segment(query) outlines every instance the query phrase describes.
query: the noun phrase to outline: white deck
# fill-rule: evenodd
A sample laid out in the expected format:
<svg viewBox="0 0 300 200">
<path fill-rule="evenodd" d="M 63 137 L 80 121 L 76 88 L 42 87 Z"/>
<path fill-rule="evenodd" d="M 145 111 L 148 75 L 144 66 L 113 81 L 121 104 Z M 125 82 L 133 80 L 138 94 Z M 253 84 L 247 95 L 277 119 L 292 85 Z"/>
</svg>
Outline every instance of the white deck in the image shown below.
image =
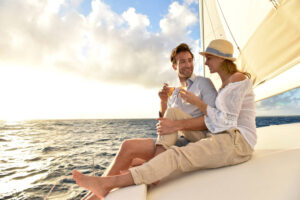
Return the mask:
<svg viewBox="0 0 300 200">
<path fill-rule="evenodd" d="M 146 185 L 142 184 L 144 185 L 135 185 L 112 191 L 103 199 L 107 200 L 146 200 L 147 198 L 147 189 Z"/>
<path fill-rule="evenodd" d="M 300 200 L 300 123 L 294 124 L 290 124 L 258 128 L 258 143 L 255 148 L 255 151 L 251 160 L 245 163 L 239 165 L 221 168 L 217 169 L 203 170 L 179 175 L 175 175 L 171 178 L 162 181 L 159 185 L 148 188 L 147 198 L 142 195 L 138 200 L 194 200 L 198 199 L 213 200 L 217 200 L 221 199 L 226 200 Z M 114 198 L 110 198 L 110 194 L 106 199 L 114 200 L 133 199 L 132 193 L 137 194 L 146 187 L 141 186 L 141 188 L 137 187 L 130 194 L 125 191 L 126 188 L 114 191 Z"/>
</svg>

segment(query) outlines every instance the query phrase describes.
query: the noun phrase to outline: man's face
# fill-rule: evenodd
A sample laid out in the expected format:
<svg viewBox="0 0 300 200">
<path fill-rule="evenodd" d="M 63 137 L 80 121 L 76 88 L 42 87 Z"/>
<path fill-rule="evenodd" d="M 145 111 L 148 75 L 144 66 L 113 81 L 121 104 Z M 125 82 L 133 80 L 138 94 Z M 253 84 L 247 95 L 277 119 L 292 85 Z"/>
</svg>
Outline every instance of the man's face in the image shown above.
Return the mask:
<svg viewBox="0 0 300 200">
<path fill-rule="evenodd" d="M 176 58 L 176 64 L 173 64 L 173 69 L 177 71 L 179 78 L 190 78 L 193 72 L 194 67 L 193 58 L 191 54 L 187 51 L 183 52 L 181 52 L 177 54 L 175 58 Z"/>
</svg>

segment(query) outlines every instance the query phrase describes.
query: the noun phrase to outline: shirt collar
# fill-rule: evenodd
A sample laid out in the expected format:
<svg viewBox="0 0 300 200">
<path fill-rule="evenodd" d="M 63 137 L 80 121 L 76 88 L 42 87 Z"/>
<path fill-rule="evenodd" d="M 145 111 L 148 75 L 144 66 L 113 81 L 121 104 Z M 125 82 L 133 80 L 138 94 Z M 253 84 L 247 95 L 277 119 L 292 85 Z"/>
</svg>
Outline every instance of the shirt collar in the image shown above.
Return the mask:
<svg viewBox="0 0 300 200">
<path fill-rule="evenodd" d="M 196 78 L 196 75 L 193 73 L 190 78 L 187 79 L 188 86 L 192 85 Z M 178 83 L 180 86 L 180 82 L 178 78 Z"/>
<path fill-rule="evenodd" d="M 189 79 L 187 79 L 193 82 L 195 81 L 196 77 L 197 76 L 193 73 Z"/>
</svg>

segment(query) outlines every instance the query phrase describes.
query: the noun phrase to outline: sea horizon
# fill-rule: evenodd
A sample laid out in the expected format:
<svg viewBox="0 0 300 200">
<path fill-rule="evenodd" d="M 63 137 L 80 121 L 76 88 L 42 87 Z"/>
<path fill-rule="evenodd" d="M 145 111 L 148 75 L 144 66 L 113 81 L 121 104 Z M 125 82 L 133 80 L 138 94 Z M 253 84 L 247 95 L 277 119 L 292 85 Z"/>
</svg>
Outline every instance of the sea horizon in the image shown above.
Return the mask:
<svg viewBox="0 0 300 200">
<path fill-rule="evenodd" d="M 155 119 L 153 120 L 160 118 L 158 117 L 147 117 L 139 118 L 130 117 L 126 118 L 42 118 L 24 119 L 0 119 L 0 121 L 28 121 L 51 120 L 123 120 L 121 119 L 127 120 L 125 119 L 133 120 L 137 120 L 142 119 L 140 120 L 149 119 Z M 300 115 L 263 115 L 259 116 L 256 116 L 256 118 L 267 117 L 300 117 Z"/>
</svg>

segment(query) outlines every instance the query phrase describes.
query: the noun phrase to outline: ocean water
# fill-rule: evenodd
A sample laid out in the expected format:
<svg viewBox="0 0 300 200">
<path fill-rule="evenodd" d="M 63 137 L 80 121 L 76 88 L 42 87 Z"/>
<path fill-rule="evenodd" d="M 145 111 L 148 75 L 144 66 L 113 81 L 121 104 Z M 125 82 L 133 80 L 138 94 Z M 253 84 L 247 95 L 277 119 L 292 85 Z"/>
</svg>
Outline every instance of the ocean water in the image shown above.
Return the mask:
<svg viewBox="0 0 300 200">
<path fill-rule="evenodd" d="M 135 138 L 156 137 L 155 119 L 101 119 L 97 120 L 41 120 L 10 122 L 0 122 L 0 199 L 14 199 L 19 200 L 28 199 L 32 200 L 43 199 L 55 184 L 56 185 L 48 199 L 81 199 L 87 192 L 76 185 L 72 178 L 63 176 L 70 176 L 73 169 L 77 169 L 86 174 L 93 172 L 93 165 L 96 175 L 101 175 L 108 166 L 117 152 L 122 141 L 126 139 Z M 300 122 L 300 116 L 292 117 L 257 117 L 256 123 L 258 127 L 281 124 Z"/>
</svg>

